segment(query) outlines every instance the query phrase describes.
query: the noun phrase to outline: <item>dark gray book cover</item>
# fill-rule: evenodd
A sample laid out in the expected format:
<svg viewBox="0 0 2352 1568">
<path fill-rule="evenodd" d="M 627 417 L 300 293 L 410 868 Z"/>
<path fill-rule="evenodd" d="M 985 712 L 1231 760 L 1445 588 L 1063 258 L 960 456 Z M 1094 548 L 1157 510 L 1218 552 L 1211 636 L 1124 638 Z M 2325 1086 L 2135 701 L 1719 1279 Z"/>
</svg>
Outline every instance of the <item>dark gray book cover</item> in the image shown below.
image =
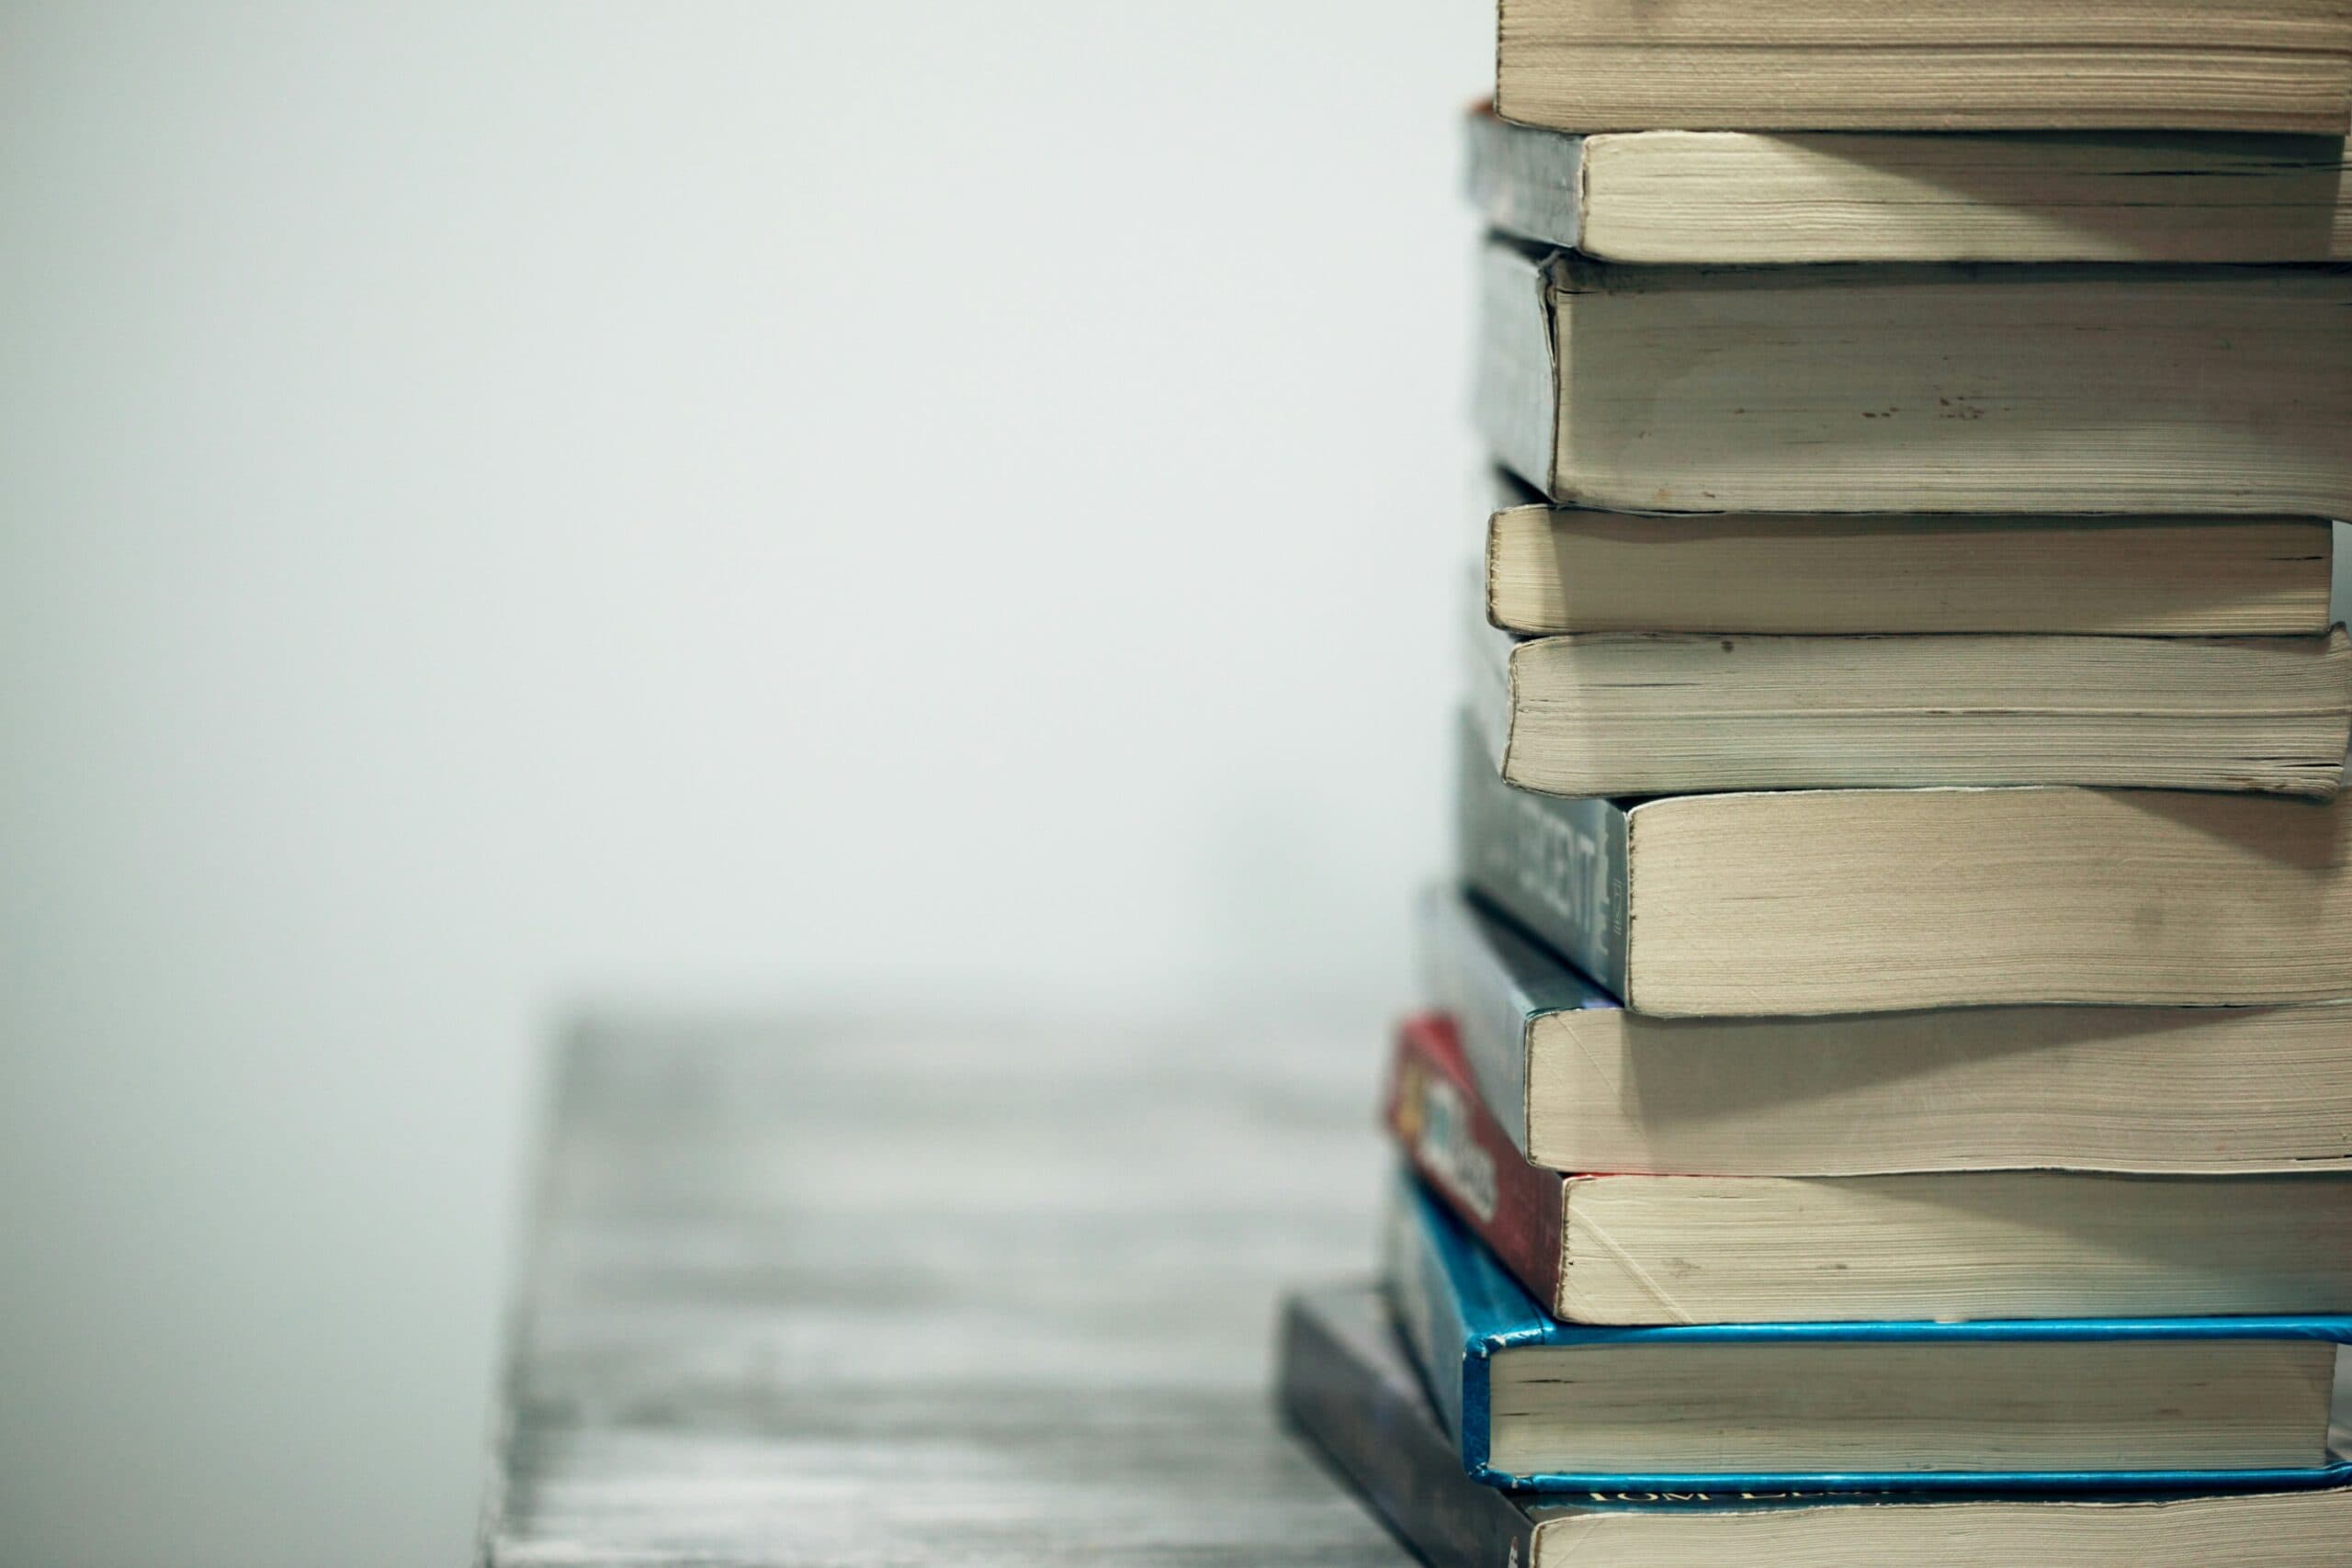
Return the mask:
<svg viewBox="0 0 2352 1568">
<path fill-rule="evenodd" d="M 1492 228 L 1566 249 L 1577 248 L 1581 237 L 1582 178 L 1585 137 L 1511 124 L 1487 109 L 1471 113 L 1465 126 L 1464 188 L 1474 207 Z"/>
<path fill-rule="evenodd" d="M 1552 353 L 1553 316 L 1550 291 L 1551 266 L 1557 253 L 1498 235 L 1487 242 L 1480 254 L 1473 402 L 1474 422 L 1495 459 L 1544 495 L 1555 495 L 1555 465 L 1559 385 Z"/>
<path fill-rule="evenodd" d="M 1531 1562 L 1535 1509 L 1465 1476 L 1454 1444 L 1442 1429 L 1402 1352 L 1376 1289 L 1354 1285 L 1293 1296 L 1284 1303 L 1278 1351 L 1278 1403 L 1283 1414 L 1408 1547 L 1433 1564 Z"/>
<path fill-rule="evenodd" d="M 1500 776 L 1494 716 L 1466 712 L 1459 729 L 1457 791 L 1457 858 L 1463 879 L 1472 890 L 1565 956 L 1572 964 L 1617 998 L 1627 996 L 1627 869 L 1628 818 L 1624 804 L 1606 799 L 1541 795 L 1508 785 Z"/>
</svg>

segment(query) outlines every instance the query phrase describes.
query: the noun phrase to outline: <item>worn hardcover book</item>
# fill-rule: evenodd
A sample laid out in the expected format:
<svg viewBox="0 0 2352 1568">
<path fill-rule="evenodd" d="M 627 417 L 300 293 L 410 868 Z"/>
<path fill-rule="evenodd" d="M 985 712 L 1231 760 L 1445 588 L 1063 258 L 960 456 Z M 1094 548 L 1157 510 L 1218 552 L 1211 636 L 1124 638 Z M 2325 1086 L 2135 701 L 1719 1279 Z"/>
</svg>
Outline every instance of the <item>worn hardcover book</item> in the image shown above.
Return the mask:
<svg viewBox="0 0 2352 1568">
<path fill-rule="evenodd" d="M 1498 474 L 1486 526 L 1483 607 L 1489 624 L 1528 637 L 1604 632 L 1843 636 L 1860 634 L 2026 634 L 2136 637 L 2318 637 L 2329 631 L 2334 525 L 2310 518 L 2129 518 L 1894 514 L 1642 514 L 1550 506 L 1515 480 Z"/>
<path fill-rule="evenodd" d="M 1606 261 L 1702 265 L 1853 262 L 2038 262 L 2303 263 L 2352 259 L 2352 172 L 2341 137 L 2093 132 L 1977 134 L 1781 132 L 1668 130 L 1582 136 L 1514 124 L 1483 109 L 1467 118 L 1467 185 L 1472 200 L 1491 227 Z"/>
<path fill-rule="evenodd" d="M 1578 132 L 1653 129 L 1953 130 L 2133 128 L 2343 134 L 2352 94 L 2352 14 L 2337 0 L 2107 0 L 2088 5 L 2040 0 L 1501 0 L 1498 15 L 1496 98 L 1506 118 Z"/>
<path fill-rule="evenodd" d="M 1793 790 L 1622 799 L 1542 795 L 1504 783 L 1489 739 L 1474 719 L 1464 727 L 1457 788 L 1459 862 L 1465 883 L 1635 1010 L 1670 1016 L 1813 1014 L 2035 1003 L 2160 1006 L 2260 1005 L 2352 998 L 2352 796 L 2324 802 L 2258 795 L 2053 787 Z"/>
<path fill-rule="evenodd" d="M 2352 268 L 2019 265 L 1622 266 L 1496 240 L 1485 253 L 1477 400 L 1480 427 L 1496 457 L 1558 503 L 1636 512 L 2346 514 L 2352 496 Z"/>
<path fill-rule="evenodd" d="M 1385 1277 L 1404 1337 L 1470 1475 L 1489 1484 L 1547 1491 L 1792 1489 L 1820 1491 L 2232 1487 L 2255 1490 L 2336 1483 L 2352 1476 L 2328 1446 L 2336 1346 L 2352 1337 L 2352 1318 L 2256 1316 L 1708 1325 L 1628 1328 L 1564 1325 L 1543 1311 L 1422 1187 L 1402 1179 L 1385 1233 Z"/>
<path fill-rule="evenodd" d="M 1989 1007 L 1813 1017 L 1661 1018 L 1632 1011 L 1501 917 L 1449 890 L 1424 899 L 1417 921 L 1423 998 L 1448 1015 L 1479 1100 L 1517 1156 L 1554 1171 L 1746 1177 L 1860 1176 L 1929 1171 L 2064 1169 L 2143 1174 L 2247 1174 L 2352 1169 L 2352 1007 Z"/>
<path fill-rule="evenodd" d="M 2352 1175 L 2137 1177 L 2062 1171 L 1942 1172 L 1836 1178 L 1559 1172 L 1527 1162 L 1476 1089 L 1451 1019 L 1432 1013 L 1408 1021 L 1398 1030 L 1387 1096 L 1389 1130 L 1423 1181 L 1549 1314 L 1566 1322 L 1605 1325 L 2333 1313 L 2352 1311 Z"/>
<path fill-rule="evenodd" d="M 1501 1491 L 1471 1481 L 1401 1348 L 1377 1291 L 1357 1285 L 1294 1295 L 1283 1305 L 1277 1359 L 1278 1404 L 1289 1422 L 1418 1555 L 1436 1568 L 1806 1568 L 1900 1562 L 1913 1568 L 1980 1568 L 1988 1563 L 2031 1563 L 2046 1568 L 2140 1568 L 2159 1562 L 2218 1568 L 2324 1568 L 2343 1562 L 2343 1541 L 2352 1531 L 2352 1492 L 2335 1487 L 2283 1492 L 2035 1495 L 1619 1491 L 1545 1494 Z"/>
<path fill-rule="evenodd" d="M 1502 777 L 1521 788 L 1571 795 L 1649 795 L 1712 790 L 2055 784 L 2275 793 L 2325 797 L 2337 793 L 2352 733 L 2352 642 L 2340 626 L 2320 637 L 2212 638 L 1965 634 L 1853 636 L 1600 631 L 1521 638 L 1477 618 L 1472 634 L 1473 678 L 1481 709 L 1496 716 Z"/>
</svg>

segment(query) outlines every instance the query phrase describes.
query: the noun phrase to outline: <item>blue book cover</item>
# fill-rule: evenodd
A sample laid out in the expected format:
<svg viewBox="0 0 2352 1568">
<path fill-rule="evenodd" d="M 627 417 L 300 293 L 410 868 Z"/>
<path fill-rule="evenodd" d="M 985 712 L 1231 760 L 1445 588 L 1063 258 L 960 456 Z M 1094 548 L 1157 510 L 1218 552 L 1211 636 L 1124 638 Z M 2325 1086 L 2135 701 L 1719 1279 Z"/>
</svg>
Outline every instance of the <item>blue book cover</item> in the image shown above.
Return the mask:
<svg viewBox="0 0 2352 1568">
<path fill-rule="evenodd" d="M 1513 1470 L 1491 1461 L 1490 1389 L 1495 1356 L 1505 1351 L 1547 1347 L 1601 1356 L 1619 1348 L 1713 1345 L 1840 1345 L 2290 1340 L 2352 1343 L 2352 1318 L 2339 1315 L 1725 1325 L 1616 1328 L 1565 1325 L 1549 1316 L 1417 1181 L 1402 1174 L 1387 1239 L 1386 1284 L 1400 1329 L 1469 1475 L 1490 1485 L 1544 1492 L 1698 1491 L 2119 1492 L 2273 1490 L 2352 1482 L 2352 1463 L 2332 1453 L 2324 1463 L 2299 1467 L 2139 1470 L 2131 1469 L 1656 1472 L 1644 1470 L 1558 1472 Z"/>
</svg>

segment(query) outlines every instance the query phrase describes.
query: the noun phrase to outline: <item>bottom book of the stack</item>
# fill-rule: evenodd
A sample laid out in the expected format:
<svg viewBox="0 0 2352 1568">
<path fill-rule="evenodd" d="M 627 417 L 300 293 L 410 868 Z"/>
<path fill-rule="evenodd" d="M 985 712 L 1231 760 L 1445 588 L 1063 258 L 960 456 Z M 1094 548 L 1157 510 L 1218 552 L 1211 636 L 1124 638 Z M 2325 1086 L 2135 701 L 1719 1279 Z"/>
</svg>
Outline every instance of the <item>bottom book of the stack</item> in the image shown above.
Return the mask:
<svg viewBox="0 0 2352 1568">
<path fill-rule="evenodd" d="M 1849 1568 L 1900 1560 L 1910 1568 L 1978 1568 L 1986 1564 L 2034 1563 L 2062 1568 L 2140 1568 L 2161 1562 L 2209 1568 L 2316 1568 L 2352 1562 L 2352 1491 L 2339 1485 L 2292 1491 L 2074 1494 L 2014 1496 L 1951 1492 L 1824 1495 L 1761 1491 L 1541 1493 L 1501 1490 L 1473 1480 L 1404 1353 L 1380 1294 L 1369 1286 L 1333 1289 L 1293 1298 L 1285 1310 L 1280 1348 L 1279 1396 L 1285 1416 L 1415 1551 L 1437 1568 L 1703 1568 L 1710 1563 L 1755 1568 Z"/>
</svg>

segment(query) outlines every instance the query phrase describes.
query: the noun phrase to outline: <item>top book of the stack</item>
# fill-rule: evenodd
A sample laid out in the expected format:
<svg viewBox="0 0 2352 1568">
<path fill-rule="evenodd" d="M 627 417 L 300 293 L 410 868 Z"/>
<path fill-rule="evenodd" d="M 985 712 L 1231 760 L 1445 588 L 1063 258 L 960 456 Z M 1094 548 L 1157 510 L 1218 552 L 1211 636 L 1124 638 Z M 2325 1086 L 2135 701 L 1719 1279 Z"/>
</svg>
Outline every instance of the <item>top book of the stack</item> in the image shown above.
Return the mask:
<svg viewBox="0 0 2352 1568">
<path fill-rule="evenodd" d="M 1500 0 L 1497 107 L 1509 119 L 1577 132 L 1657 130 L 2175 130 L 2267 131 L 2343 136 L 2352 101 L 2352 5 L 2344 0 Z"/>
</svg>

